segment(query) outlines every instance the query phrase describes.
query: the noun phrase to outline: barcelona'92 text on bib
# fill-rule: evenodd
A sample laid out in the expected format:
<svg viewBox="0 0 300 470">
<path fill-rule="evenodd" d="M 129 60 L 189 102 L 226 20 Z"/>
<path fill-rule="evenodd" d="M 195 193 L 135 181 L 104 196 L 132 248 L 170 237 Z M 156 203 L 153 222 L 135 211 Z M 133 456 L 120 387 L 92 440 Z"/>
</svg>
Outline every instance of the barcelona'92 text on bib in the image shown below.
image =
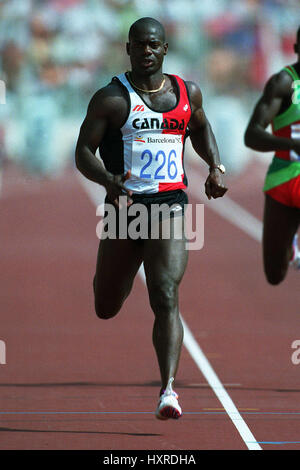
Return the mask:
<svg viewBox="0 0 300 470">
<path fill-rule="evenodd" d="M 117 78 L 127 90 L 130 100 L 130 108 L 127 120 L 121 129 L 122 139 L 122 148 L 124 163 L 124 175 L 130 170 L 131 176 L 125 183 L 126 188 L 137 194 L 148 194 L 186 188 L 187 184 L 183 162 L 184 150 L 187 128 L 191 114 L 191 107 L 185 82 L 177 76 L 170 76 L 177 89 L 178 100 L 174 108 L 165 112 L 157 112 L 147 106 L 147 105 L 131 86 L 125 74 L 121 74 Z"/>
<path fill-rule="evenodd" d="M 133 137 L 132 148 L 132 160 L 131 175 L 142 180 L 169 183 L 177 183 L 182 181 L 183 168 L 182 165 L 182 137 L 177 135 L 167 134 L 158 135 L 149 133 L 150 134 L 137 134 Z"/>
</svg>

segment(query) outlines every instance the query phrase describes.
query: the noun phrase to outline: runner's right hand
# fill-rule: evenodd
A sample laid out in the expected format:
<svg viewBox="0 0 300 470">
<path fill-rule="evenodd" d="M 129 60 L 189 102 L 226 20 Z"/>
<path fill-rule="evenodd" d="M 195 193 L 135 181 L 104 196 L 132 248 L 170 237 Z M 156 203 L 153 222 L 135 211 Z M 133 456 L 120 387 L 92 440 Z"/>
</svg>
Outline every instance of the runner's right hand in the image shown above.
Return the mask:
<svg viewBox="0 0 300 470">
<path fill-rule="evenodd" d="M 119 198 L 121 196 L 127 196 L 127 206 L 130 206 L 133 202 L 131 198 L 132 192 L 125 187 L 124 184 L 125 181 L 130 178 L 131 174 L 130 170 L 124 175 L 111 175 L 106 184 L 105 183 L 105 188 L 107 192 L 107 196 L 110 201 L 119 208 L 122 208 L 122 203 L 120 203 Z"/>
</svg>

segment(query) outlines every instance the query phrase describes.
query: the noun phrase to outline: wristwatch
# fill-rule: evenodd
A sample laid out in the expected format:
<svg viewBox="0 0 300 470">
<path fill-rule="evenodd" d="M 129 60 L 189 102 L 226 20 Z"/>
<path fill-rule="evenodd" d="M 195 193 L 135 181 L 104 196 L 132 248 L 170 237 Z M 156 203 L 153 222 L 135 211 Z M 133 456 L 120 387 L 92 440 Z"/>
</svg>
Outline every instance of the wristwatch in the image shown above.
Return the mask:
<svg viewBox="0 0 300 470">
<path fill-rule="evenodd" d="M 210 171 L 214 169 L 218 169 L 222 174 L 225 174 L 226 170 L 224 165 L 222 164 L 218 164 L 220 165 L 214 165 L 209 167 Z"/>
</svg>

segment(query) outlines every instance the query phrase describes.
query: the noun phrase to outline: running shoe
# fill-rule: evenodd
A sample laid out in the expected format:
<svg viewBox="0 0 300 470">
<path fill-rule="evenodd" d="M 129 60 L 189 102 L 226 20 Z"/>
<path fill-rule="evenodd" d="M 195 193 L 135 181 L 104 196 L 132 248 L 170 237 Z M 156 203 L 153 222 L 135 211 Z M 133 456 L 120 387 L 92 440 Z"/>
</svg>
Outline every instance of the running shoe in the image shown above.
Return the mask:
<svg viewBox="0 0 300 470">
<path fill-rule="evenodd" d="M 293 254 L 292 258 L 289 264 L 295 268 L 293 269 L 300 270 L 300 252 L 298 246 L 298 235 L 297 233 L 294 237 L 292 246 L 293 250 Z"/>
<path fill-rule="evenodd" d="M 181 417 L 182 413 L 181 407 L 179 405 L 178 400 L 178 396 L 175 391 L 172 390 L 172 383 L 175 378 L 171 377 L 168 382 L 168 384 L 166 388 L 161 395 L 155 414 L 158 419 L 162 420 L 166 420 L 170 418 L 173 419 L 177 419 Z"/>
</svg>

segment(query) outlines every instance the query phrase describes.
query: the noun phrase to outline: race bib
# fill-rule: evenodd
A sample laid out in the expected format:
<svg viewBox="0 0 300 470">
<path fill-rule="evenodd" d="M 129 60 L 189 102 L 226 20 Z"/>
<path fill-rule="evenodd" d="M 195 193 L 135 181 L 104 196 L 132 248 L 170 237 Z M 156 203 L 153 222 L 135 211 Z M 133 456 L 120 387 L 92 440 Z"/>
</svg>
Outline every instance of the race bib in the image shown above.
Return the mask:
<svg viewBox="0 0 300 470">
<path fill-rule="evenodd" d="M 132 166 L 131 171 L 133 176 L 146 180 L 151 180 L 169 183 L 182 181 L 183 168 L 182 165 L 182 153 L 183 147 L 181 135 L 165 134 L 151 134 L 143 133 L 134 135 L 132 145 Z"/>
</svg>

